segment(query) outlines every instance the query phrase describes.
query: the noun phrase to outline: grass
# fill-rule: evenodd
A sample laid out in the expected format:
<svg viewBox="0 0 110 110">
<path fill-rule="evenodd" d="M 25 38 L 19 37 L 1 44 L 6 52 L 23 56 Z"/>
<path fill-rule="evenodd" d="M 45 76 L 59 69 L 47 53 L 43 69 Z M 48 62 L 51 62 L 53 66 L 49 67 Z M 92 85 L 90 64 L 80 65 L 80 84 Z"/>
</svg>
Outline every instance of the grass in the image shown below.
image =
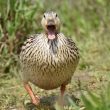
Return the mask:
<svg viewBox="0 0 110 110">
<path fill-rule="evenodd" d="M 35 0 L 32 1 L 22 0 L 17 1 L 13 0 L 3 0 L 5 1 L 0 0 L 0 89 L 0 110 L 13 110 L 11 109 L 24 110 L 25 108 L 25 101 L 29 101 L 29 97 L 24 89 L 21 81 L 19 77 L 20 68 L 18 62 L 18 55 L 20 51 L 20 48 L 25 39 L 28 34 L 41 32 L 42 31 L 41 27 L 40 22 L 42 15 L 45 11 L 51 10 L 55 10 L 59 15 L 62 22 L 62 26 L 61 31 L 66 35 L 72 37 L 76 43 L 80 50 L 80 62 L 77 69 L 74 77 L 73 78 L 72 82 L 69 86 L 67 91 L 70 95 L 74 95 L 80 99 L 79 103 L 77 104 L 74 103 L 74 100 L 71 101 L 71 97 L 69 101 L 71 109 L 76 110 L 81 110 L 84 106 L 85 110 L 109 110 L 110 108 L 109 100 L 110 100 L 109 84 L 110 76 L 110 56 L 109 58 L 110 50 L 110 27 L 109 23 L 110 19 L 110 9 L 109 4 L 110 6 L 109 0 L 91 0 L 93 1 L 85 0 L 74 1 L 70 0 L 68 1 L 64 0 L 58 1 L 53 4 L 54 0 L 48 0 L 48 2 L 42 1 L 44 0 L 39 1 Z M 40 97 L 48 95 L 50 98 L 50 96 L 59 94 L 59 89 L 50 91 L 45 91 L 36 87 L 32 85 L 34 89 L 35 93 L 37 93 Z M 39 109 L 44 109 L 44 107 L 40 107 Z M 59 108 L 56 106 L 57 110 Z"/>
</svg>

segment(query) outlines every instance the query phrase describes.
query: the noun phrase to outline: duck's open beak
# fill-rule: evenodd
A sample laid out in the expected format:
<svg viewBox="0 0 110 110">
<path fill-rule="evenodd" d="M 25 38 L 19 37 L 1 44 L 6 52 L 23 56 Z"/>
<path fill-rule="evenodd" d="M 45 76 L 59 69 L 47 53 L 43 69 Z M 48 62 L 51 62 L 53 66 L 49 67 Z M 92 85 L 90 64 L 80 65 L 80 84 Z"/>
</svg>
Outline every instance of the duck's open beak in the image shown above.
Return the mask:
<svg viewBox="0 0 110 110">
<path fill-rule="evenodd" d="M 47 31 L 48 39 L 52 39 L 51 40 L 56 38 L 56 26 L 53 20 L 49 21 L 48 20 L 47 27 Z"/>
</svg>

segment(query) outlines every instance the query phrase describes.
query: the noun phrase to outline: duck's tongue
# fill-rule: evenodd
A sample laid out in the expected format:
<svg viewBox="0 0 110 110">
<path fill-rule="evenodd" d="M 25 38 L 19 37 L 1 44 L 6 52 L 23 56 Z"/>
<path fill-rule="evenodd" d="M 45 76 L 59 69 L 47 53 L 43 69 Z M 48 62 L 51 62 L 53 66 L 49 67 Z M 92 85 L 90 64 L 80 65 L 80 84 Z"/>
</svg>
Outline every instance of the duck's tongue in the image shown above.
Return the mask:
<svg viewBox="0 0 110 110">
<path fill-rule="evenodd" d="M 48 39 L 53 40 L 51 39 L 55 39 L 56 35 L 55 37 L 55 33 L 51 32 L 53 33 L 49 32 L 48 35 Z"/>
<path fill-rule="evenodd" d="M 56 35 L 55 37 L 55 27 L 56 26 L 52 25 L 47 27 L 48 31 L 48 39 L 52 40 L 55 39 Z"/>
</svg>

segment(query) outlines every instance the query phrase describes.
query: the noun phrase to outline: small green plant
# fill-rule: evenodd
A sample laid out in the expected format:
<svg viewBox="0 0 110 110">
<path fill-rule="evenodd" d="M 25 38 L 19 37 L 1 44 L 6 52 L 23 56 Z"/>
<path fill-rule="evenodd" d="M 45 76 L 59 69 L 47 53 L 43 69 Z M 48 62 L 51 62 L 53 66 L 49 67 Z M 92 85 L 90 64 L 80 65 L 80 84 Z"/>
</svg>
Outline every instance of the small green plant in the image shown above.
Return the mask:
<svg viewBox="0 0 110 110">
<path fill-rule="evenodd" d="M 17 71 L 12 71 L 16 69 L 17 69 L 17 65 L 16 65 L 18 61 L 17 62 L 17 57 L 16 55 L 20 52 L 20 48 L 23 42 L 27 37 L 24 37 L 31 33 L 33 32 L 33 33 L 37 30 L 39 30 L 38 26 L 36 22 L 37 19 L 39 19 L 39 16 L 36 15 L 39 14 L 38 10 L 42 10 L 41 2 L 39 2 L 36 0 L 33 2 L 29 2 L 26 0 L 3 0 L 5 1 L 0 0 L 0 61 L 1 59 L 0 66 L 1 70 L 0 71 L 3 73 L 14 73 Z M 14 66 L 15 64 L 16 66 Z"/>
<path fill-rule="evenodd" d="M 100 92 L 100 94 L 97 94 L 93 92 L 89 91 L 85 94 L 82 93 L 82 102 L 84 103 L 86 110 L 110 110 L 110 82 L 107 87 L 104 86 Z"/>
</svg>

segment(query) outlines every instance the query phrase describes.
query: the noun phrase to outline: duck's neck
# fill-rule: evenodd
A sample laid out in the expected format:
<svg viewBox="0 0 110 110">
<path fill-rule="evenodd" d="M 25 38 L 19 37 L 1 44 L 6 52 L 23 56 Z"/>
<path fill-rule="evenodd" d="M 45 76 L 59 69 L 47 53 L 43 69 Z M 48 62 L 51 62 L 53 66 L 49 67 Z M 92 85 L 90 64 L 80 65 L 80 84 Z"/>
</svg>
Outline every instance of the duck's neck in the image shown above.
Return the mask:
<svg viewBox="0 0 110 110">
<path fill-rule="evenodd" d="M 48 39 L 48 43 L 50 51 L 54 54 L 56 54 L 58 50 L 58 41 L 57 34 L 55 38 L 55 39 L 50 40 L 52 39 Z"/>
</svg>

